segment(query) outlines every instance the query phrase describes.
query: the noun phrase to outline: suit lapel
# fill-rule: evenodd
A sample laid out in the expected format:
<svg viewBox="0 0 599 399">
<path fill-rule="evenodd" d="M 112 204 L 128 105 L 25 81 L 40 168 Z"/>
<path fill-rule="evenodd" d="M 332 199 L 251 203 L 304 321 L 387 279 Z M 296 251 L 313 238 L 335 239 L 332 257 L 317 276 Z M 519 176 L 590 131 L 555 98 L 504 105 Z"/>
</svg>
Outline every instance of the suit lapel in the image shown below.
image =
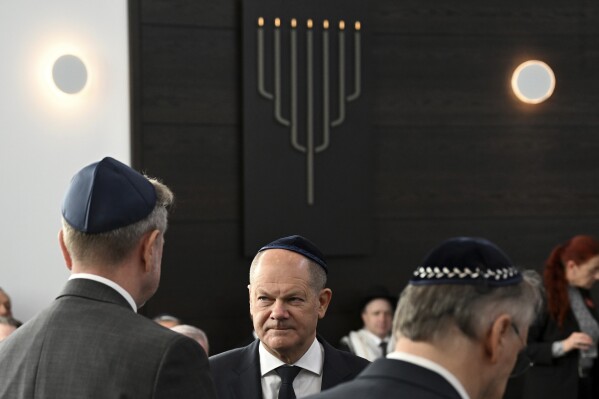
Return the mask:
<svg viewBox="0 0 599 399">
<path fill-rule="evenodd" d="M 231 382 L 231 389 L 234 398 L 241 399 L 262 399 L 262 391 L 258 347 L 260 340 L 256 340 L 251 344 L 244 348 L 241 354 L 239 363 L 232 371 L 234 378 Z"/>
<path fill-rule="evenodd" d="M 334 348 L 323 339 L 320 337 L 316 337 L 323 346 L 324 350 L 324 354 L 323 373 L 321 389 L 322 390 L 328 389 L 344 381 L 347 376 L 352 372 L 342 358 L 335 348 Z"/>
</svg>

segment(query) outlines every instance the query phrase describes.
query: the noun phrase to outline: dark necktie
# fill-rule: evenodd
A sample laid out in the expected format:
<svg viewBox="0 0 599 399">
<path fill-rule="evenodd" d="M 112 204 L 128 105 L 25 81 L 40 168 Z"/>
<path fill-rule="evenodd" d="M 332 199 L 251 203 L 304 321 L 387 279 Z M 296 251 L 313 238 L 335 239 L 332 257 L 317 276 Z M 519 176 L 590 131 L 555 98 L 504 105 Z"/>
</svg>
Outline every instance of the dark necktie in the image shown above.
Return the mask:
<svg viewBox="0 0 599 399">
<path fill-rule="evenodd" d="M 278 399 L 295 399 L 296 397 L 293 387 L 293 382 L 295 378 L 301 370 L 301 368 L 297 366 L 293 366 L 283 365 L 275 369 L 276 373 L 280 376 L 282 381 L 278 396 Z"/>
<path fill-rule="evenodd" d="M 382 357 L 386 357 L 387 353 L 387 347 L 388 343 L 386 341 L 382 341 L 379 345 L 381 349 L 382 353 Z"/>
</svg>

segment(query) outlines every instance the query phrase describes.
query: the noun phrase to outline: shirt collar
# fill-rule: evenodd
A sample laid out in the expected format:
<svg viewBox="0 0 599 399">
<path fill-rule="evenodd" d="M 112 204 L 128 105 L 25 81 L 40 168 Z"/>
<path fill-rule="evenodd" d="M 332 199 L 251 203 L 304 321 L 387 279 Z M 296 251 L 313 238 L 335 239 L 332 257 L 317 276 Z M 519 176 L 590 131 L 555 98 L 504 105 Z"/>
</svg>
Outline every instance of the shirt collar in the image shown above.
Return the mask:
<svg viewBox="0 0 599 399">
<path fill-rule="evenodd" d="M 461 383 L 454 375 L 445 368 L 438 364 L 428 359 L 418 356 L 406 353 L 407 352 L 393 352 L 387 355 L 387 358 L 392 359 L 400 360 L 417 365 L 430 370 L 442 376 L 454 387 L 461 397 L 463 399 L 471 399 Z"/>
<path fill-rule="evenodd" d="M 386 337 L 384 340 L 379 337 L 365 328 L 363 328 L 362 331 L 365 336 L 374 343 L 378 346 L 381 342 L 385 341 L 387 342 L 389 341 L 389 337 Z"/>
<path fill-rule="evenodd" d="M 91 280 L 107 285 L 115 290 L 125 298 L 135 313 L 137 311 L 137 307 L 133 298 L 126 290 L 119 285 L 113 281 L 101 276 L 93 274 L 85 273 L 73 273 L 69 278 L 69 280 L 78 279 L 86 279 Z"/>
<path fill-rule="evenodd" d="M 316 338 L 305 354 L 296 362 L 292 365 L 300 367 L 317 375 L 321 375 L 323 370 L 324 350 Z M 260 343 L 259 348 L 261 375 L 262 376 L 272 371 L 278 367 L 285 364 L 285 363 L 270 353 L 265 347 L 263 343 Z"/>
</svg>

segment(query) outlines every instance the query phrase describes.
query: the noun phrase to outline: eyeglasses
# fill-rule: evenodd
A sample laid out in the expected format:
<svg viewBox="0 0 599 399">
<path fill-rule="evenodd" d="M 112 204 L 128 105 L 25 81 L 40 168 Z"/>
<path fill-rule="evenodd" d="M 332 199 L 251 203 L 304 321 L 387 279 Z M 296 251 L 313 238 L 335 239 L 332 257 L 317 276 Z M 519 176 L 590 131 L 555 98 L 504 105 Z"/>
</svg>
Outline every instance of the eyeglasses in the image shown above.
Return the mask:
<svg viewBox="0 0 599 399">
<path fill-rule="evenodd" d="M 512 323 L 511 325 L 513 330 L 516 334 L 522 344 L 522 347 L 518 355 L 516 362 L 512 371 L 509 378 L 514 378 L 522 376 L 533 364 L 530 358 L 526 352 L 526 344 L 522 338 L 520 334 L 519 330 L 516 325 Z"/>
</svg>

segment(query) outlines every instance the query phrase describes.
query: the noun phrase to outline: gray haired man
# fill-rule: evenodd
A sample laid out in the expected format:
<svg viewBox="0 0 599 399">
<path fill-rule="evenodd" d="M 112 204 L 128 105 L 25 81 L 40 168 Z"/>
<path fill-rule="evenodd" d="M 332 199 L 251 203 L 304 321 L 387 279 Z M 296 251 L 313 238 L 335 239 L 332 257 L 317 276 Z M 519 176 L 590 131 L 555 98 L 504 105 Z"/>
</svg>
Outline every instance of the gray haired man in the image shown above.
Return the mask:
<svg viewBox="0 0 599 399">
<path fill-rule="evenodd" d="M 433 250 L 416 270 L 409 284 L 401 294 L 395 316 L 393 330 L 398 340 L 394 351 L 386 358 L 375 361 L 354 380 L 312 397 L 322 399 L 352 398 L 387 399 L 400 398 L 439 399 L 500 399 L 504 393 L 508 377 L 515 372 L 519 372 L 529 364 L 521 352 L 525 345 L 528 328 L 540 304 L 540 286 L 538 276 L 532 272 L 522 273 L 515 268 L 509 258 L 494 244 L 484 239 L 463 237 L 448 240 Z"/>
<path fill-rule="evenodd" d="M 150 179 L 115 159 L 107 157 L 81 169 L 73 178 L 63 202 L 62 212 L 63 220 L 59 241 L 66 266 L 72 273 L 62 292 L 50 306 L 9 336 L 0 346 L 0 398 L 23 399 L 70 398 L 190 398 L 213 399 L 215 395 L 206 354 L 198 344 L 189 338 L 162 327 L 135 312 L 157 291 L 161 272 L 161 261 L 169 207 L 173 200 L 173 194 L 166 186 L 154 179 Z"/>
</svg>

